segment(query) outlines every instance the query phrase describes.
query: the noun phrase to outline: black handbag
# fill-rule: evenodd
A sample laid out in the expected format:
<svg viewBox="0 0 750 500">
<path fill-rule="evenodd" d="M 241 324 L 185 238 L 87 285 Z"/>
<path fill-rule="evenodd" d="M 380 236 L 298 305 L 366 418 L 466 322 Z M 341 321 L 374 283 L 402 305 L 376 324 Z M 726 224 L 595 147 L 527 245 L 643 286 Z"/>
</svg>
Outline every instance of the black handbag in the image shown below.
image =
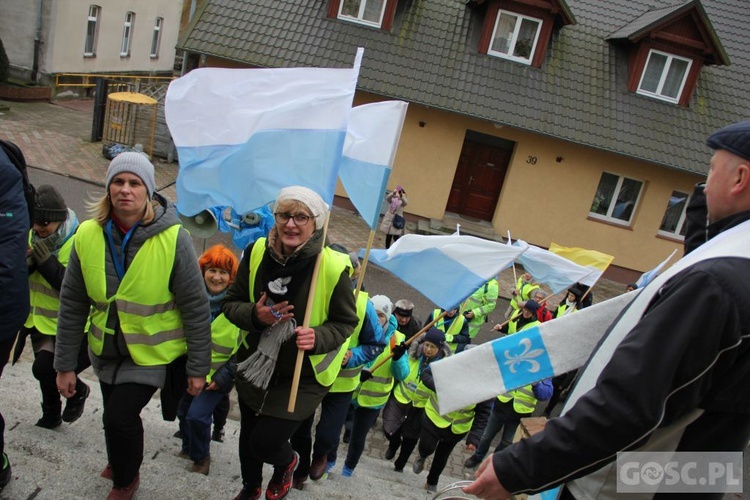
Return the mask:
<svg viewBox="0 0 750 500">
<path fill-rule="evenodd" d="M 405 225 L 405 219 L 402 215 L 394 214 L 392 221 L 392 226 L 396 229 L 403 229 Z"/>
</svg>

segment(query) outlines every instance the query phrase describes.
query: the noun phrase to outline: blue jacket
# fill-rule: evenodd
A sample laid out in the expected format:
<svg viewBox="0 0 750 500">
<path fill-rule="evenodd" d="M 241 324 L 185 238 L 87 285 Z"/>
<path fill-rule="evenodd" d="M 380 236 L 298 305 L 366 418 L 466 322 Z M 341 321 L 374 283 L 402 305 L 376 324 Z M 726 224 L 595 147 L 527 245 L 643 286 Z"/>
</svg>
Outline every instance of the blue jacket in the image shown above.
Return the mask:
<svg viewBox="0 0 750 500">
<path fill-rule="evenodd" d="M 0 305 L 0 343 L 15 338 L 29 314 L 29 289 L 26 256 L 30 223 L 21 174 L 0 147 L 0 263 Z"/>
<path fill-rule="evenodd" d="M 373 304 L 368 300 L 366 308 L 365 318 L 361 329 L 359 333 L 359 345 L 351 349 L 352 354 L 345 368 L 353 368 L 369 362 L 373 360 L 382 353 L 383 349 L 386 344 L 384 333 L 379 321 Z M 391 318 L 395 320 L 392 315 Z"/>
</svg>

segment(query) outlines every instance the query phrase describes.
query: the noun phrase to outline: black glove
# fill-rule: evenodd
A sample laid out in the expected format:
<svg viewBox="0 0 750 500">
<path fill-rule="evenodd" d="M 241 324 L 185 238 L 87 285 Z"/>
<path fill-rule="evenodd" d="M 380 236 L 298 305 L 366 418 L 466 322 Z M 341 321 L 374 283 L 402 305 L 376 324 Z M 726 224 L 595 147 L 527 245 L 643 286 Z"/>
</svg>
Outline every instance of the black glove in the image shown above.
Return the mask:
<svg viewBox="0 0 750 500">
<path fill-rule="evenodd" d="M 392 360 L 395 361 L 399 360 L 405 353 L 407 349 L 405 342 L 401 342 L 403 343 L 397 345 L 392 348 Z"/>
<path fill-rule="evenodd" d="M 360 373 L 360 382 L 364 383 L 365 382 L 373 377 L 373 373 L 368 370 L 364 370 L 363 368 Z"/>
<path fill-rule="evenodd" d="M 32 247 L 32 253 L 38 267 L 46 262 L 49 258 L 51 253 L 46 243 L 40 242 L 35 243 Z"/>
</svg>

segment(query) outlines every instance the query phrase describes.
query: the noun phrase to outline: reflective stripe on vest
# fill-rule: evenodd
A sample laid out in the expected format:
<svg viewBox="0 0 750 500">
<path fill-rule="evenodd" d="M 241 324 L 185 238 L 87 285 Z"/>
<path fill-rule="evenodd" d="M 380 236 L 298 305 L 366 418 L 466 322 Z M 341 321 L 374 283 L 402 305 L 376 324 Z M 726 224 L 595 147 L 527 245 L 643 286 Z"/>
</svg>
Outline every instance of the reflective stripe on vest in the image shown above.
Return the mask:
<svg viewBox="0 0 750 500">
<path fill-rule="evenodd" d="M 92 309 L 89 345 L 94 355 L 102 355 L 105 334 L 114 335 L 114 331 L 106 327 L 109 311 L 109 304 L 116 302 L 120 328 L 132 360 L 139 366 L 154 366 L 168 364 L 187 352 L 180 312 L 174 305 L 174 295 L 169 289 L 169 280 L 174 262 L 176 246 L 180 225 L 176 224 L 145 241 L 133 259 L 113 296 L 106 297 L 106 244 L 102 227 L 92 219 L 79 225 L 75 248 L 80 260 L 82 273 L 90 300 L 96 304 Z"/>
<path fill-rule="evenodd" d="M 537 403 L 537 399 L 534 395 L 533 390 L 530 384 L 519 389 L 511 391 L 505 394 L 497 396 L 497 399 L 504 403 L 506 403 L 513 400 L 513 407 L 515 412 L 522 414 L 529 414 L 533 412 Z"/>
<path fill-rule="evenodd" d="M 329 392 L 336 393 L 353 392 L 359 384 L 359 376 L 364 364 L 351 368 L 342 367 L 334 382 Z M 349 338 L 349 344 L 348 349 L 353 349 L 359 345 L 359 334 L 365 321 L 368 297 L 368 293 L 360 291 L 356 302 L 358 322 L 357 326 L 352 334 Z"/>
<path fill-rule="evenodd" d="M 446 340 L 451 352 L 455 353 L 457 343 L 452 342 L 454 336 L 460 333 L 466 320 L 462 314 L 457 313 L 454 317 L 452 322 L 446 332 L 445 325 L 445 318 L 435 324 L 435 327 L 444 332 Z M 435 309 L 432 314 L 432 318 L 435 318 L 442 314 L 442 309 Z"/>
<path fill-rule="evenodd" d="M 424 385 L 419 378 L 419 369 L 420 359 L 414 359 L 410 356 L 408 360 L 410 369 L 409 374 L 406 379 L 398 383 L 394 392 L 396 399 L 403 404 L 411 403 L 414 407 L 421 408 L 425 407 L 429 398 L 434 392 Z"/>
<path fill-rule="evenodd" d="M 321 325 L 328 319 L 328 307 L 334 290 L 343 272 L 351 263 L 348 256 L 327 247 L 322 250 L 322 259 L 314 296 L 309 324 L 311 328 Z M 335 380 L 341 368 L 341 364 L 349 344 L 349 339 L 338 349 L 325 354 L 308 355 L 317 381 L 324 386 L 331 386 Z M 255 286 L 255 272 L 259 267 L 266 250 L 266 238 L 260 238 L 254 243 L 249 262 L 249 283 L 250 301 L 255 302 L 254 292 Z"/>
<path fill-rule="evenodd" d="M 515 309 L 521 308 L 519 302 L 529 300 L 531 293 L 535 290 L 540 288 L 538 284 L 526 283 L 524 284 L 522 278 L 518 278 L 517 286 L 515 287 L 520 291 L 519 295 L 515 295 L 511 298 L 510 305 Z"/>
<path fill-rule="evenodd" d="M 386 349 L 373 361 L 371 366 L 375 366 L 382 361 L 387 358 L 387 361 L 377 368 L 373 373 L 373 377 L 361 384 L 357 397 L 357 402 L 359 406 L 369 408 L 380 407 L 386 404 L 394 385 L 394 380 L 391 369 L 392 365 L 391 353 L 394 346 L 399 344 L 405 340 L 405 335 L 399 331 L 395 331 L 391 337 Z"/>
<path fill-rule="evenodd" d="M 27 328 L 34 328 L 42 334 L 55 336 L 57 328 L 57 320 L 59 309 L 59 294 L 36 269 L 29 277 L 30 301 L 30 311 L 24 326 Z M 58 253 L 57 259 L 63 267 L 67 267 L 75 236 L 74 234 L 62 245 Z"/>
<path fill-rule="evenodd" d="M 540 324 L 539 320 L 535 320 L 525 324 L 520 330 L 517 330 L 518 319 L 515 321 L 510 321 L 508 325 L 508 334 L 516 333 L 518 331 L 522 331 Z"/>
<path fill-rule="evenodd" d="M 470 430 L 474 419 L 475 411 L 475 404 L 469 406 L 449 413 L 445 415 L 440 415 L 438 409 L 439 407 L 436 395 L 432 395 L 425 409 L 426 416 L 439 428 L 446 428 L 450 426 L 452 433 L 458 435 L 466 433 Z"/>
<path fill-rule="evenodd" d="M 239 348 L 240 334 L 240 329 L 232 323 L 221 313 L 215 318 L 211 324 L 211 337 L 212 341 L 211 360 L 211 367 L 206 382 L 210 383 L 216 371 L 224 365 Z"/>
</svg>

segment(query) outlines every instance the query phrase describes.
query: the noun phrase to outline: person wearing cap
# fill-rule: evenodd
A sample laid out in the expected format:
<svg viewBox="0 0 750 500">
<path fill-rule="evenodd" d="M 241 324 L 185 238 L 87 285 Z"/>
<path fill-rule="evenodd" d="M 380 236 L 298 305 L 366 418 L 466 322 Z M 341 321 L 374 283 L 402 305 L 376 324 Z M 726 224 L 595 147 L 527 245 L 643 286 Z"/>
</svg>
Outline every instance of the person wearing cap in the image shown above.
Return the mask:
<svg viewBox="0 0 750 500">
<path fill-rule="evenodd" d="M 410 343 L 408 353 L 409 373 L 407 377 L 396 385 L 383 411 L 383 431 L 389 442 L 385 457 L 388 460 L 392 459 L 400 447 L 400 452 L 394 463 L 394 470 L 401 473 L 418 441 L 421 430 L 421 418 L 429 398 L 435 394 L 433 390 L 429 389 L 420 378 L 422 374 L 431 364 L 452 354 L 445 340 L 445 333 L 437 328 L 432 327 Z"/>
<path fill-rule="evenodd" d="M 581 290 L 578 287 L 574 286 L 569 288 L 567 292 L 565 301 L 560 303 L 556 309 L 555 318 L 558 318 L 576 311 L 579 310 L 581 298 L 583 294 Z"/>
<path fill-rule="evenodd" d="M 510 318 L 518 312 L 522 308 L 522 303 L 528 300 L 534 291 L 540 288 L 538 284 L 534 282 L 533 276 L 529 272 L 524 272 L 517 280 L 516 286 L 511 293 L 511 300 L 505 314 L 505 319 Z"/>
<path fill-rule="evenodd" d="M 234 385 L 236 366 L 234 355 L 239 346 L 240 338 L 240 330 L 226 319 L 221 310 L 221 304 L 237 272 L 238 261 L 235 255 L 224 245 L 219 244 L 211 247 L 202 254 L 198 261 L 209 298 L 211 318 L 211 369 L 208 375 L 206 388 L 195 397 L 189 394 L 184 394 L 177 412 L 182 442 L 182 447 L 178 456 L 189 459 L 193 462 L 191 472 L 209 475 L 211 462 L 210 449 L 212 419 L 218 405 L 228 396 Z"/>
<path fill-rule="evenodd" d="M 545 322 L 554 319 L 553 313 L 548 309 L 545 294 L 540 290 L 538 290 L 533 293 L 532 299 L 540 306 L 536 313 L 537 319 L 541 322 Z"/>
<path fill-rule="evenodd" d="M 537 314 L 541 306 L 535 300 L 531 299 L 523 303 L 520 314 L 515 315 L 508 321 L 502 324 L 498 324 L 493 327 L 493 331 L 499 331 L 505 334 L 511 334 L 536 326 L 540 324 Z"/>
<path fill-rule="evenodd" d="M 33 225 L 29 235 L 28 266 L 31 310 L 19 336 L 14 355 L 14 362 L 19 358 L 27 337 L 31 339 L 34 355 L 32 373 L 39 382 L 42 396 L 42 417 L 36 422 L 37 426 L 49 429 L 59 426 L 63 421 L 72 423 L 82 415 L 90 389 L 80 378 L 76 378 L 76 394 L 68 399 L 63 412 L 56 380 L 57 374 L 53 366 L 56 338 L 60 291 L 79 223 L 74 211 L 68 208 L 60 193 L 51 185 L 42 185 L 37 188 Z M 90 366 L 85 339 L 81 344 L 75 371 L 76 375 Z"/>
<path fill-rule="evenodd" d="M 401 299 L 395 302 L 393 314 L 398 322 L 398 331 L 405 335 L 405 339 L 408 341 L 417 333 L 421 330 L 421 324 L 418 319 L 414 316 L 414 303 L 406 299 Z"/>
<path fill-rule="evenodd" d="M 626 292 L 630 292 L 635 290 L 639 287 L 638 286 L 636 283 L 629 283 L 628 285 L 627 283 L 625 290 Z"/>
<path fill-rule="evenodd" d="M 384 215 L 380 226 L 380 230 L 385 233 L 385 248 L 387 249 L 404 234 L 405 228 L 405 222 L 403 208 L 408 205 L 408 201 L 404 189 L 399 185 L 392 191 L 385 196 L 385 202 L 388 203 L 388 209 Z"/>
<path fill-rule="evenodd" d="M 533 493 L 563 484 L 562 497 L 615 498 L 617 474 L 615 460 L 619 451 L 659 451 L 672 455 L 675 451 L 740 453 L 746 449 L 750 433 L 750 384 L 746 383 L 750 367 L 750 244 L 750 120 L 724 127 L 708 137 L 707 145 L 714 150 L 705 187 L 707 224 L 693 227 L 708 240 L 639 291 L 625 311 L 615 319 L 578 376 L 562 416 L 549 420 L 543 432 L 499 452 L 484 464 L 475 482 L 463 491 L 481 498 L 508 498 L 511 493 Z M 700 498 L 723 498 L 723 492 L 703 493 Z M 696 242 L 688 234 L 685 241 Z"/>
<path fill-rule="evenodd" d="M 468 331 L 470 339 L 474 339 L 479 332 L 480 328 L 488 321 L 490 315 L 495 308 L 497 303 L 499 286 L 497 279 L 493 277 L 469 296 L 461 306 L 461 312 L 468 322 Z"/>
<path fill-rule="evenodd" d="M 379 318 L 383 315 L 390 318 L 392 305 L 388 297 L 377 295 L 368 299 L 368 294 L 360 291 L 356 298 L 358 323 L 347 343 L 347 350 L 341 362 L 341 368 L 328 393 L 323 397 L 319 419 L 315 429 L 315 439 L 313 444 L 312 430 L 315 414 L 304 420 L 292 436 L 291 444 L 300 457 L 300 463 L 294 474 L 293 487 L 302 490 L 304 483 L 309 476 L 314 482 L 323 479 L 336 464 L 338 447 L 342 430 L 352 401 L 354 392 L 359 384 L 361 371 L 367 362 L 371 361 L 381 354 L 385 345 L 383 325 Z M 349 255 L 344 248 L 341 253 Z"/>
<path fill-rule="evenodd" d="M 390 299 L 383 295 L 379 295 L 372 298 L 383 306 L 377 310 L 378 319 L 384 329 L 386 346 L 382 353 L 375 359 L 367 363 L 360 376 L 361 383 L 356 390 L 352 402 L 354 408 L 352 425 L 347 453 L 342 472 L 342 477 L 351 477 L 364 450 L 367 434 L 376 421 L 381 409 L 387 402 L 395 383 L 403 381 L 409 374 L 410 367 L 406 355 L 405 335 L 398 330 L 398 324 L 395 315 L 389 314 Z"/>
<path fill-rule="evenodd" d="M 275 468 L 264 494 L 268 500 L 275 500 L 286 497 L 292 487 L 293 473 L 299 462 L 299 457 L 290 443 L 290 439 L 302 422 L 312 416 L 337 377 L 348 348 L 347 341 L 359 323 L 349 272 L 351 265 L 349 257 L 324 245 L 324 226 L 329 208 L 317 193 L 300 185 L 282 188 L 273 205 L 275 223 L 266 238 L 260 238 L 245 249 L 235 281 L 229 290 L 222 309 L 229 320 L 248 333 L 237 354 L 237 370 L 236 386 L 241 417 L 239 452 L 243 488 L 235 498 L 239 500 L 260 498 L 263 487 L 263 467 L 266 462 Z M 299 350 L 304 352 L 294 412 L 287 411 Z M 313 268 L 320 255 L 320 265 L 317 281 L 311 295 Z M 312 298 L 310 317 L 304 318 L 309 296 Z"/>
<path fill-rule="evenodd" d="M 434 327 L 445 333 L 445 342 L 453 353 L 457 353 L 462 352 L 471 341 L 469 334 L 469 326 L 467 318 L 463 314 L 459 314 L 459 308 L 455 308 L 447 311 L 445 315 L 434 324 Z M 441 308 L 435 308 L 425 321 L 424 326 L 428 325 L 436 318 L 440 316 L 445 310 Z"/>
<path fill-rule="evenodd" d="M 144 433 L 140 413 L 160 388 L 163 398 L 177 385 L 196 397 L 204 387 L 211 362 L 210 308 L 190 235 L 181 227 L 175 207 L 155 191 L 154 167 L 144 154 L 127 151 L 115 157 L 107 168 L 105 194 L 90 204 L 91 219 L 80 224 L 61 289 L 54 367 L 57 371 L 57 387 L 68 398 L 77 394 L 75 373 L 78 355 L 90 319 L 88 340 L 91 362 L 99 381 L 103 399 L 103 421 L 108 463 L 101 475 L 112 480 L 111 500 L 131 499 L 140 483 L 139 470 L 143 459 Z"/>
</svg>

